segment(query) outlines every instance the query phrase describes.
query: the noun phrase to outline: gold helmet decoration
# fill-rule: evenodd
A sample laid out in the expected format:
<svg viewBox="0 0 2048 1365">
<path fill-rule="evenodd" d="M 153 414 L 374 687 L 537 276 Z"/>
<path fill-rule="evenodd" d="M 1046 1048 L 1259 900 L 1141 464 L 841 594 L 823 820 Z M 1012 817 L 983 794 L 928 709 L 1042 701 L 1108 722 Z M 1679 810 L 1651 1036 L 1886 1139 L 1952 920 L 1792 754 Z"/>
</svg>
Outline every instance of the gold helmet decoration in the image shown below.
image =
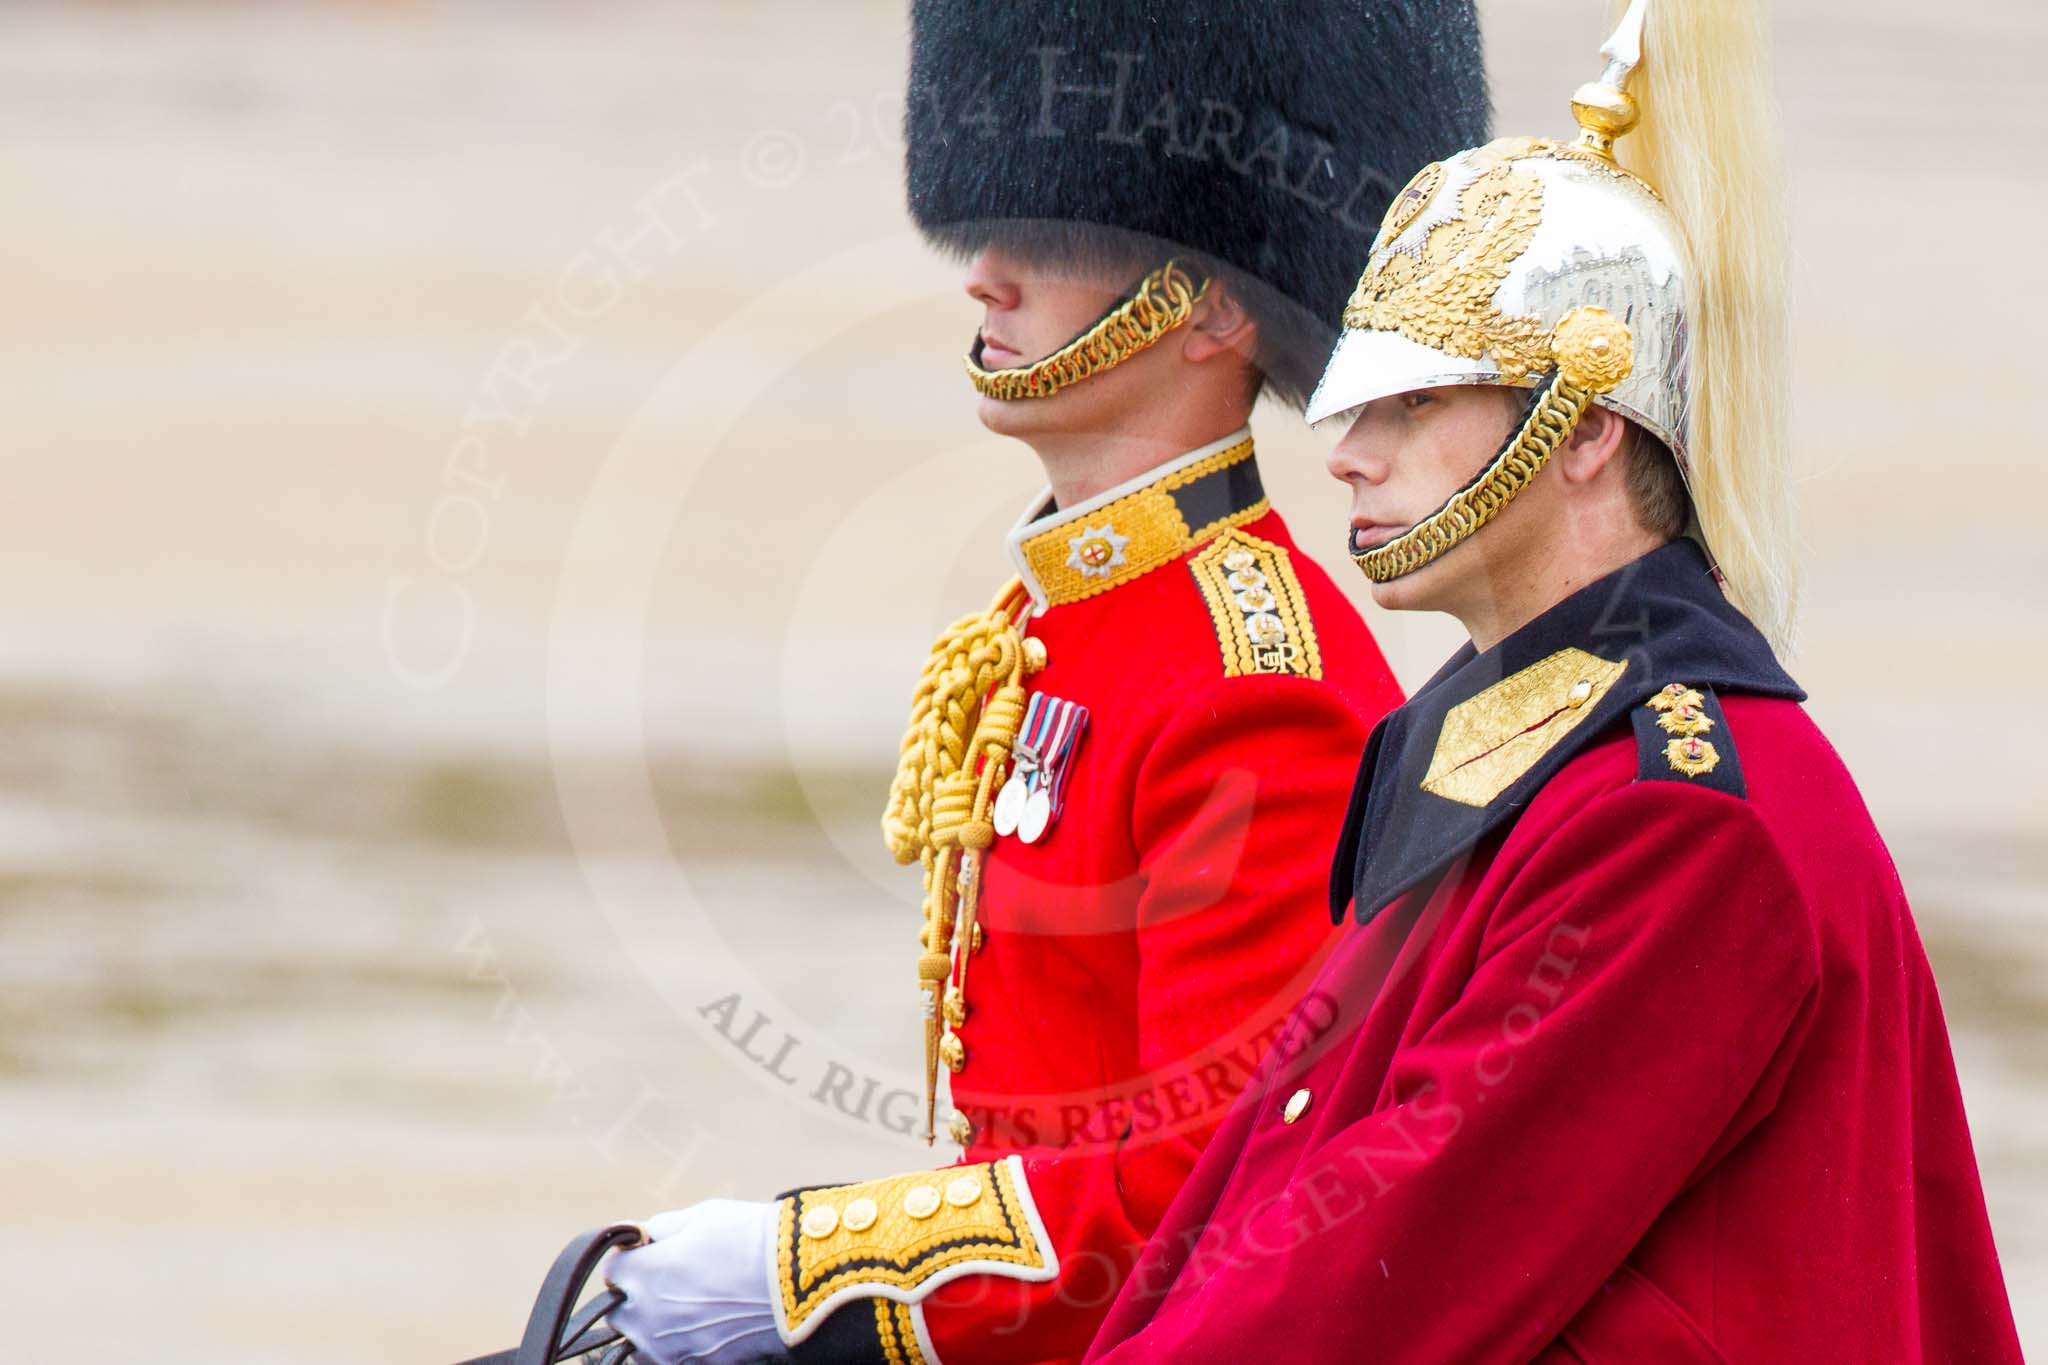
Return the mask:
<svg viewBox="0 0 2048 1365">
<path fill-rule="evenodd" d="M 1534 389 L 1526 419 L 1477 478 L 1401 536 L 1354 556 L 1369 578 L 1382 583 L 1424 566 L 1482 528 L 1539 472 L 1591 403 L 1607 407 L 1657 437 L 1675 456 L 1691 499 L 1695 525 L 1733 599 L 1782 652 L 1788 647 L 1797 592 L 1785 430 L 1784 246 L 1774 133 L 1757 0 L 1631 0 L 1605 47 L 1602 75 L 1573 93 L 1576 139 L 1503 138 L 1426 166 L 1391 203 L 1343 318 L 1344 330 L 1307 408 L 1311 423 L 1343 416 L 1378 398 L 1443 385 L 1482 384 Z"/>
</svg>

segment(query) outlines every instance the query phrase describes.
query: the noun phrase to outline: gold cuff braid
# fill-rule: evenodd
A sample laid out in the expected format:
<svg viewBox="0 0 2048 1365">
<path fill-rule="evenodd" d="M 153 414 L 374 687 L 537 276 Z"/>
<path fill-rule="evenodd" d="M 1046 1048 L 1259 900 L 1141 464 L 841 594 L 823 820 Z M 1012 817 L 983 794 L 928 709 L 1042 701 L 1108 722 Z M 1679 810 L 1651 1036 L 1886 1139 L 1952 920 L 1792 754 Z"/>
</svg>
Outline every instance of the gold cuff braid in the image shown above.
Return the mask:
<svg viewBox="0 0 2048 1365">
<path fill-rule="evenodd" d="M 983 396 L 1009 400 L 1048 397 L 1076 382 L 1109 369 L 1150 346 L 1186 322 L 1207 288 L 1207 281 L 1198 282 L 1174 259 L 1145 276 L 1129 298 L 1065 346 L 1029 366 L 992 370 L 982 368 L 973 352 L 964 358 L 965 369 L 976 390 Z"/>
<path fill-rule="evenodd" d="M 873 1302 L 876 1319 L 876 1334 L 885 1365 L 928 1365 L 928 1360 L 918 1342 L 913 1311 L 910 1307 L 878 1296 Z"/>
<path fill-rule="evenodd" d="M 1026 1281 L 1045 1281 L 1057 1275 L 1057 1260 L 1032 1203 L 1020 1160 L 1011 1156 L 1000 1161 L 899 1175 L 853 1185 L 802 1190 L 780 1200 L 776 1229 L 777 1310 L 785 1342 L 801 1341 L 818 1322 L 845 1303 L 878 1296 L 913 1303 L 941 1284 L 964 1274 L 993 1274 Z"/>
</svg>

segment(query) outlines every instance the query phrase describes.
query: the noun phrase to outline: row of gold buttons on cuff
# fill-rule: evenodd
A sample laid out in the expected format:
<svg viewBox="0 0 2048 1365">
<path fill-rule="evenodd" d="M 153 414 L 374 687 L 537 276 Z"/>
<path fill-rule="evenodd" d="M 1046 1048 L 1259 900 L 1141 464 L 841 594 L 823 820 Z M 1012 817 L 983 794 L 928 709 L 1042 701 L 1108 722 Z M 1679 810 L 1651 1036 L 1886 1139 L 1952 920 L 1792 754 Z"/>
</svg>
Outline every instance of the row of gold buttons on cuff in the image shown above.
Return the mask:
<svg viewBox="0 0 2048 1365">
<path fill-rule="evenodd" d="M 827 1203 L 810 1203 L 801 1218 L 801 1231 L 805 1237 L 817 1240 L 828 1237 L 841 1228 L 858 1234 L 873 1226 L 879 1216 L 879 1208 L 873 1197 L 861 1196 L 849 1202 L 843 1211 Z M 902 1213 L 914 1220 L 925 1220 L 936 1214 L 943 1203 L 959 1208 L 972 1207 L 984 1194 L 984 1184 L 979 1176 L 964 1173 L 947 1184 L 943 1195 L 935 1185 L 919 1184 L 906 1191 L 902 1203 Z"/>
</svg>

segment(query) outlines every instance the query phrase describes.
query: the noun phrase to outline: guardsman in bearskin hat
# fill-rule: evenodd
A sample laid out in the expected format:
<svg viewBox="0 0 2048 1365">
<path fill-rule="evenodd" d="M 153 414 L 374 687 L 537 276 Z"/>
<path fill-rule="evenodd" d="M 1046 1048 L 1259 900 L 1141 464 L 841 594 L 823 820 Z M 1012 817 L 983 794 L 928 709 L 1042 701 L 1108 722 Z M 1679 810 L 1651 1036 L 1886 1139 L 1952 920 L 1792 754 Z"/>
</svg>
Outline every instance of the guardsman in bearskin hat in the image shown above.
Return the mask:
<svg viewBox="0 0 2048 1365">
<path fill-rule="evenodd" d="M 928 1122 L 965 1148 L 961 1164 L 853 1186 L 806 1188 L 772 1203 L 713 1202 L 652 1220 L 653 1244 L 617 1258 L 607 1273 L 628 1299 L 609 1316 L 648 1359 L 1030 1362 L 1078 1359 L 1151 1229 L 1308 980 L 1328 935 L 1319 902 L 1358 747 L 1401 694 L 1357 614 L 1295 543 L 1263 494 L 1247 420 L 1259 392 L 1300 404 L 1336 331 L 1355 263 L 1408 166 L 1483 136 L 1487 100 L 1469 0 L 1234 0 L 1196 5 L 1130 0 L 1019 6 L 916 0 L 907 122 L 909 204 L 923 232 L 963 259 L 982 323 L 964 362 L 987 426 L 1031 445 L 1050 481 L 1008 537 L 1018 579 L 942 635 L 924 671 L 883 827 L 891 850 L 922 873 L 925 913 L 902 994 L 921 1007 Z"/>
<path fill-rule="evenodd" d="M 1636 0 L 1574 105 L 1576 140 L 1502 139 L 1427 166 L 1390 207 L 1308 416 L 1350 422 L 1329 464 L 1353 490 L 1352 549 L 1382 605 L 1454 613 L 1473 639 L 1376 731 L 1366 751 L 1331 886 L 1340 942 L 1125 1283 L 1089 1361 L 1239 1362 L 1277 1351 L 1292 1361 L 2018 1361 L 2019 1354 L 1934 984 L 1894 868 L 1853 783 L 1773 653 L 1790 628 L 1794 574 L 1783 449 L 1782 266 L 1761 35 L 1753 0 Z"/>
</svg>

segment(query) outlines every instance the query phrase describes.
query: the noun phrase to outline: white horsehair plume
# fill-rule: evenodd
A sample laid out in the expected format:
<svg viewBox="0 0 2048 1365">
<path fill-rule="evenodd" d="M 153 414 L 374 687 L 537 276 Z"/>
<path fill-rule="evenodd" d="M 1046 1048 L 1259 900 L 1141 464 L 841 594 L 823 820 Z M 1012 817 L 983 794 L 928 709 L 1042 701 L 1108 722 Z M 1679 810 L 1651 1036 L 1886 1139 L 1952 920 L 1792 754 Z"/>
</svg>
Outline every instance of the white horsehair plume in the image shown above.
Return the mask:
<svg viewBox="0 0 2048 1365">
<path fill-rule="evenodd" d="M 1757 0 L 1630 0 L 1603 52 L 1614 89 L 1634 70 L 1640 117 L 1620 162 L 1656 188 L 1678 221 L 1692 269 L 1688 278 L 1689 360 L 1686 474 L 1703 539 L 1718 563 L 1732 597 L 1783 656 L 1791 651 L 1798 601 L 1798 547 L 1788 435 L 1787 251 L 1778 120 L 1770 86 L 1763 18 Z"/>
</svg>

